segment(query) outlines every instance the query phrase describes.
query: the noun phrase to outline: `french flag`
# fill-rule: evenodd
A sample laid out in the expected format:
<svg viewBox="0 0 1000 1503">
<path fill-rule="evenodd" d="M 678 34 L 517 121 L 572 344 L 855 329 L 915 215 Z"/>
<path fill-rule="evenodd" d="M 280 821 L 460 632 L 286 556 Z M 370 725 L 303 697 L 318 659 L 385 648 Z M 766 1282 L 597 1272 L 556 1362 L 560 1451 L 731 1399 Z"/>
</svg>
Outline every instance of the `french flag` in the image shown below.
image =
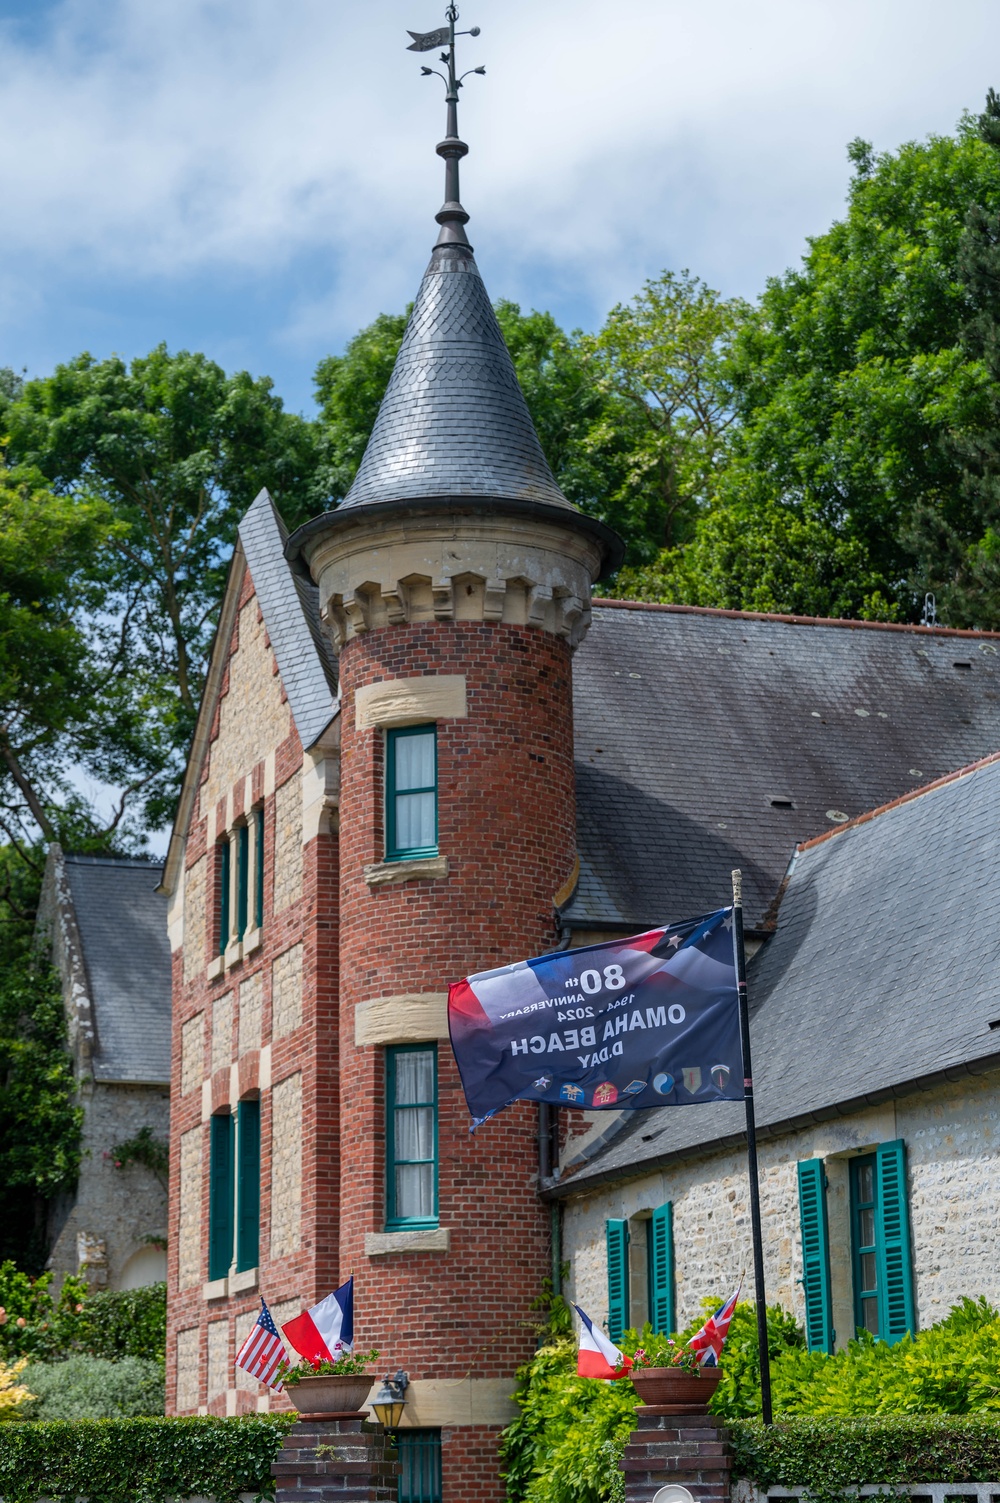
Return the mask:
<svg viewBox="0 0 1000 1503">
<path fill-rule="evenodd" d="M 601 1330 L 597 1329 L 580 1306 L 574 1305 L 581 1323 L 578 1358 L 578 1376 L 606 1379 L 623 1377 L 633 1365 L 632 1359 L 622 1353 Z"/>
<path fill-rule="evenodd" d="M 351 1352 L 353 1348 L 353 1277 L 319 1303 L 282 1326 L 283 1333 L 297 1353 L 316 1367 L 323 1361 L 336 1361 L 338 1357 Z"/>
</svg>

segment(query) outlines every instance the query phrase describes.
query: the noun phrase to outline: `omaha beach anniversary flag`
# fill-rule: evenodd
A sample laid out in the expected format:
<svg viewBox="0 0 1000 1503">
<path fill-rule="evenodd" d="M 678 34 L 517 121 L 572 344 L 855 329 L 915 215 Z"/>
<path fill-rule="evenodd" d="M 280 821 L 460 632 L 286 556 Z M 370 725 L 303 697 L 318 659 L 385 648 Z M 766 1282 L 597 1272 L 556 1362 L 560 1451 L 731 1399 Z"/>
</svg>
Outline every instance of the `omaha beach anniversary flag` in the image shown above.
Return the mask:
<svg viewBox="0 0 1000 1503">
<path fill-rule="evenodd" d="M 745 1098 L 730 908 L 700 918 L 589 947 L 557 952 L 471 976 L 449 988 L 448 1016 L 451 1040 L 475 1126 L 519 1098 L 592 1109 L 646 1108 Z"/>
</svg>

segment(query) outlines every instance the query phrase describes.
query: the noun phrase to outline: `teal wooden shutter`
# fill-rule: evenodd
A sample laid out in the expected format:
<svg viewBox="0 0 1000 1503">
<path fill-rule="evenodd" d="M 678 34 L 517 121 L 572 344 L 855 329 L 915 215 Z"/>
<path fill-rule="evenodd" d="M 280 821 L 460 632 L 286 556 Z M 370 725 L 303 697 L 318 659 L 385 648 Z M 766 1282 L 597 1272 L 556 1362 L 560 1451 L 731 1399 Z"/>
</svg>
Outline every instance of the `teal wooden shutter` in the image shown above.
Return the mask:
<svg viewBox="0 0 1000 1503">
<path fill-rule="evenodd" d="M 826 1180 L 823 1162 L 816 1158 L 798 1162 L 798 1185 L 803 1264 L 803 1286 L 805 1301 L 805 1325 L 808 1350 L 829 1353 L 833 1352 L 835 1335 L 832 1324 L 832 1310 Z"/>
<path fill-rule="evenodd" d="M 628 1225 L 626 1220 L 607 1220 L 606 1225 L 608 1285 L 608 1330 L 612 1341 L 618 1343 L 629 1322 Z"/>
<path fill-rule="evenodd" d="M 237 840 L 237 936 L 242 941 L 247 928 L 248 908 L 249 844 L 249 827 L 245 824 L 238 827 Z"/>
<path fill-rule="evenodd" d="M 876 1254 L 878 1266 L 878 1286 L 881 1298 L 881 1334 L 890 1345 L 915 1330 L 915 1317 L 908 1202 L 905 1143 L 901 1139 L 879 1145 L 876 1154 L 877 1201 L 876 1216 Z"/>
<path fill-rule="evenodd" d="M 260 1170 L 260 1100 L 243 1100 L 238 1103 L 237 1152 L 238 1161 L 237 1182 L 237 1249 L 236 1266 L 238 1272 L 258 1267 L 259 1247 Z"/>
<path fill-rule="evenodd" d="M 259 928 L 263 927 L 264 907 L 264 808 L 260 807 L 257 812 L 255 831 L 256 839 L 255 886 L 254 905 L 254 917 L 255 927 Z"/>
<path fill-rule="evenodd" d="M 230 919 L 230 850 L 228 838 L 219 843 L 219 925 L 218 948 L 220 954 L 224 953 L 228 942 Z"/>
<path fill-rule="evenodd" d="M 647 1251 L 649 1275 L 649 1318 L 653 1331 L 667 1336 L 675 1330 L 675 1290 L 672 1205 L 669 1201 L 655 1210 L 647 1229 Z"/>
<path fill-rule="evenodd" d="M 229 1113 L 212 1116 L 210 1120 L 209 1227 L 209 1250 L 208 1277 L 210 1281 L 227 1277 L 232 1259 L 233 1243 L 233 1140 L 234 1120 Z"/>
</svg>

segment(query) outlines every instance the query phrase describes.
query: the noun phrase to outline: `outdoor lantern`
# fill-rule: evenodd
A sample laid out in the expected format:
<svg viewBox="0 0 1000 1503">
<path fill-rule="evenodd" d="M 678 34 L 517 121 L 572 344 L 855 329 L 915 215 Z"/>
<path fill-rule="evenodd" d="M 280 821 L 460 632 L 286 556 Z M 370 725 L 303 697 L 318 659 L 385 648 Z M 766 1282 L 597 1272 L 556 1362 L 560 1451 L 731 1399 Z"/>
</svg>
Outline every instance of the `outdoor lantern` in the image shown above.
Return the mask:
<svg viewBox="0 0 1000 1503">
<path fill-rule="evenodd" d="M 409 1384 L 408 1374 L 399 1369 L 394 1377 L 385 1376 L 382 1386 L 372 1402 L 372 1406 L 378 1419 L 387 1430 L 393 1430 L 398 1427 L 406 1400 L 405 1394 Z"/>
</svg>

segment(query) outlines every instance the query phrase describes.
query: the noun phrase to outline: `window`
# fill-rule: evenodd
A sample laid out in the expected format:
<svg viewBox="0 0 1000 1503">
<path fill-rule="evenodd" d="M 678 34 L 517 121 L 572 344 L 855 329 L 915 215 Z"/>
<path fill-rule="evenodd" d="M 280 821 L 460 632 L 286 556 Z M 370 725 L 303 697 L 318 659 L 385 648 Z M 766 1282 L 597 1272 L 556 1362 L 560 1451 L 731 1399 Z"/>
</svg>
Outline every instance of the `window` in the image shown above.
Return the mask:
<svg viewBox="0 0 1000 1503">
<path fill-rule="evenodd" d="M 208 1280 L 215 1281 L 227 1277 L 234 1265 L 237 1272 L 257 1267 L 259 1252 L 260 1163 L 260 1105 L 258 1099 L 239 1101 L 235 1114 L 228 1111 L 218 1113 L 210 1118 L 209 1231 Z"/>
<path fill-rule="evenodd" d="M 227 1277 L 232 1260 L 233 1242 L 233 1200 L 234 1196 L 233 1145 L 235 1120 L 228 1111 L 210 1117 L 209 1231 L 208 1280 L 213 1281 Z"/>
<path fill-rule="evenodd" d="M 672 1203 L 668 1202 L 656 1209 L 646 1227 L 647 1280 L 648 1288 L 648 1318 L 654 1332 L 669 1336 L 676 1328 L 673 1231 L 672 1220 Z"/>
<path fill-rule="evenodd" d="M 236 921 L 236 939 L 241 941 L 246 933 L 248 914 L 248 904 L 250 831 L 247 824 L 241 824 L 236 831 L 237 863 Z"/>
<path fill-rule="evenodd" d="M 264 906 L 264 808 L 259 806 L 254 813 L 255 860 L 254 873 L 254 926 L 258 929 L 263 928 Z"/>
<path fill-rule="evenodd" d="M 387 1229 L 437 1226 L 437 1108 L 436 1045 L 389 1047 L 386 1057 L 387 1094 L 386 1125 L 387 1155 Z"/>
<path fill-rule="evenodd" d="M 627 1220 L 609 1219 L 606 1224 L 607 1267 L 608 1281 L 608 1332 L 611 1340 L 617 1344 L 629 1323 L 629 1275 L 628 1258 L 629 1230 Z"/>
<path fill-rule="evenodd" d="M 905 1145 L 901 1139 L 880 1144 L 874 1154 L 864 1154 L 850 1162 L 851 1241 L 855 1324 L 891 1344 L 916 1328 L 912 1273 Z"/>
<path fill-rule="evenodd" d="M 219 916 L 218 941 L 218 954 L 224 954 L 229 941 L 230 919 L 230 848 L 228 838 L 219 842 L 217 847 L 218 893 L 218 912 Z"/>
<path fill-rule="evenodd" d="M 876 1228 L 877 1195 L 876 1188 L 876 1154 L 869 1154 L 851 1161 L 850 1169 L 853 1279 L 856 1327 L 866 1330 L 874 1336 L 881 1335 L 879 1284 L 877 1267 Z"/>
<path fill-rule="evenodd" d="M 260 1161 L 260 1099 L 246 1099 L 239 1102 L 237 1110 L 236 1251 L 236 1271 L 240 1272 L 257 1267 L 259 1259 Z"/>
<path fill-rule="evenodd" d="M 398 1503 L 440 1503 L 442 1495 L 441 1478 L 441 1434 L 439 1430 L 399 1430 L 396 1435 L 400 1468 L 398 1488 Z"/>
<path fill-rule="evenodd" d="M 390 860 L 437 854 L 437 794 L 436 727 L 424 725 L 387 731 L 386 741 L 386 857 Z"/>
</svg>

